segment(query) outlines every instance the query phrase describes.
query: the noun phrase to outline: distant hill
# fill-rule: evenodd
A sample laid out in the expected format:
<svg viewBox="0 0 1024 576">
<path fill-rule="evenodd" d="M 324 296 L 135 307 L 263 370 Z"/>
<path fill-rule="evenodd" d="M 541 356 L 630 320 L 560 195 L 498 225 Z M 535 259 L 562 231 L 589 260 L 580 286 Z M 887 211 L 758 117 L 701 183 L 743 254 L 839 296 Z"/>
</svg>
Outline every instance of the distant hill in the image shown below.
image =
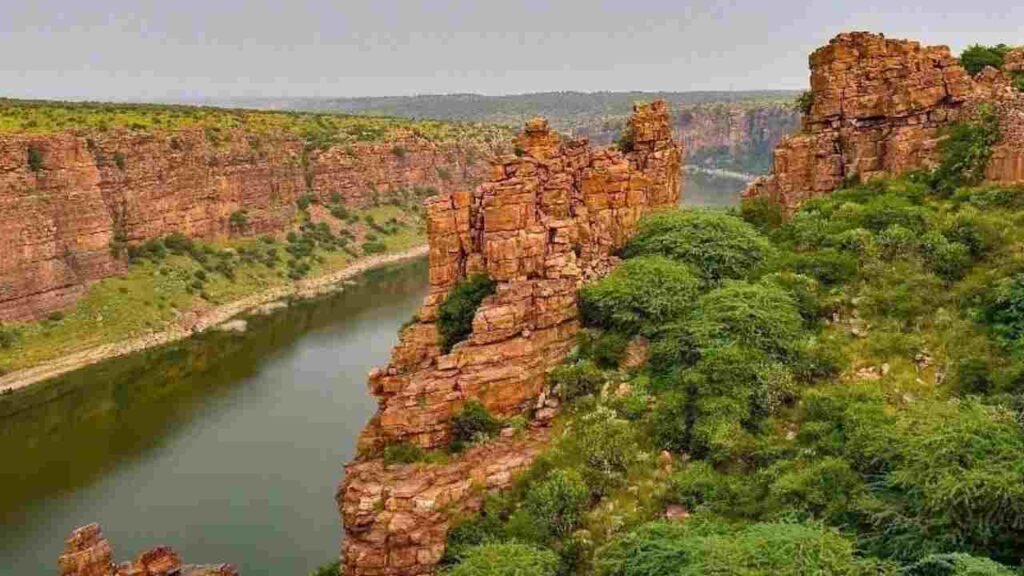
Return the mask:
<svg viewBox="0 0 1024 576">
<path fill-rule="evenodd" d="M 775 105 L 792 102 L 798 93 L 794 91 L 758 91 L 633 92 L 547 92 L 500 96 L 486 96 L 475 94 L 456 94 L 380 97 L 344 98 L 317 98 L 235 99 L 225 102 L 233 106 L 288 110 L 345 112 L 353 114 L 426 119 L 477 121 L 499 124 L 518 125 L 530 117 L 539 115 L 547 117 L 555 127 L 565 130 L 592 123 L 595 118 L 613 118 L 628 115 L 634 102 L 661 99 L 668 101 L 674 108 L 716 103 L 741 104 L 747 106 Z"/>
</svg>

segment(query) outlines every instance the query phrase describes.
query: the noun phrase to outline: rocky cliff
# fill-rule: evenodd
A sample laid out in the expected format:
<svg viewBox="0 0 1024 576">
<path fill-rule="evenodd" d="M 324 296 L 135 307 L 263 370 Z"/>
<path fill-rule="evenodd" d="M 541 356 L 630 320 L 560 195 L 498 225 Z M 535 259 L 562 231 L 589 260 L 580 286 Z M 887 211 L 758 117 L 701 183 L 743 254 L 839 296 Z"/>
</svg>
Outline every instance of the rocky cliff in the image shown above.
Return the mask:
<svg viewBox="0 0 1024 576">
<path fill-rule="evenodd" d="M 111 253 L 114 242 L 138 242 L 176 232 L 207 240 L 227 237 L 231 233 L 230 214 L 245 210 L 248 222 L 244 234 L 280 234 L 292 225 L 298 197 L 307 193 L 355 207 L 367 206 L 405 188 L 428 187 L 447 192 L 479 182 L 486 167 L 487 151 L 474 144 L 434 142 L 412 134 L 385 142 L 364 142 L 312 151 L 298 135 L 284 132 L 255 133 L 238 128 L 215 135 L 196 128 L 161 131 L 124 130 L 0 135 L 0 321 L 34 319 L 73 303 L 92 281 L 125 271 L 125 261 Z"/>
<path fill-rule="evenodd" d="M 694 104 L 677 104 L 673 107 L 674 125 L 686 152 L 685 164 L 755 174 L 767 172 L 770 167 L 772 150 L 784 137 L 797 131 L 800 125 L 800 115 L 788 101 L 741 101 L 733 102 Z M 620 134 L 626 121 L 603 120 L 572 129 L 574 136 L 585 137 L 596 144 L 611 144 Z"/>
<path fill-rule="evenodd" d="M 931 167 L 936 163 L 943 128 L 970 113 L 983 101 L 998 106 L 1005 134 L 992 159 L 988 176 L 993 181 L 1024 181 L 1024 140 L 1021 136 L 1024 105 L 1005 74 L 992 68 L 972 79 L 946 46 L 922 46 L 917 42 L 887 39 L 881 35 L 858 32 L 841 34 L 810 55 L 811 84 L 809 113 L 803 118 L 801 132 L 783 140 L 775 150 L 772 175 L 755 181 L 744 194 L 748 197 L 766 196 L 782 204 L 790 213 L 809 198 L 831 192 L 847 178 L 867 179 Z M 1017 65 L 1012 57 L 1006 66 Z"/>
<path fill-rule="evenodd" d="M 237 576 L 237 572 L 233 566 L 227 564 L 211 565 L 183 565 L 178 554 L 168 547 L 158 547 L 139 554 L 134 561 L 115 564 L 112 559 L 113 553 L 111 545 L 105 538 L 99 525 L 94 523 L 76 529 L 65 542 L 64 550 L 58 560 L 60 576 Z"/>
<path fill-rule="evenodd" d="M 478 508 L 484 492 L 508 486 L 515 472 L 527 467 L 547 439 L 545 427 L 559 404 L 545 393 L 545 373 L 572 349 L 579 326 L 576 291 L 586 279 L 600 276 L 615 264 L 614 252 L 628 240 L 642 214 L 679 203 L 681 148 L 672 140 L 670 118 L 664 101 L 636 108 L 631 120 L 633 147 L 627 155 L 612 149 L 592 149 L 585 140 L 563 141 L 541 118 L 530 121 L 515 143 L 520 156 L 502 156 L 493 165 L 489 179 L 473 191 L 456 191 L 433 198 L 427 204 L 430 251 L 430 291 L 415 323 L 404 329 L 389 365 L 370 374 L 370 388 L 379 401 L 379 411 L 360 436 L 358 460 L 348 465 L 337 500 L 345 527 L 343 559 L 347 575 L 418 575 L 431 573 L 443 552 L 446 532 L 453 515 Z M 502 418 L 533 413 L 533 420 L 525 432 L 503 431 L 502 438 L 455 456 L 445 465 L 414 464 L 385 467 L 379 455 L 385 445 L 402 442 L 433 450 L 449 442 L 452 417 L 471 399 L 479 401 L 492 413 Z M 495 294 L 485 299 L 475 314 L 471 336 L 444 355 L 438 345 L 437 309 L 455 283 L 473 274 L 486 274 L 498 284 Z"/>
</svg>

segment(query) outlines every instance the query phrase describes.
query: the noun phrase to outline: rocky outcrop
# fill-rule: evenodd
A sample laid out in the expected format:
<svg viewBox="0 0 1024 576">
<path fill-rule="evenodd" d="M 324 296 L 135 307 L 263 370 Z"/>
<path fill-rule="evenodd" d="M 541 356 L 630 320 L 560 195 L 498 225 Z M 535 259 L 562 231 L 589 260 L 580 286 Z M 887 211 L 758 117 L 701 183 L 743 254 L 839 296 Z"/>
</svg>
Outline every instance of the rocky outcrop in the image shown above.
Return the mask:
<svg viewBox="0 0 1024 576">
<path fill-rule="evenodd" d="M 237 570 L 229 564 L 207 565 L 183 565 L 178 554 L 168 547 L 158 547 L 142 553 L 133 561 L 116 564 L 112 561 L 113 554 L 111 546 L 103 535 L 99 524 L 94 523 L 75 529 L 65 543 L 64 550 L 58 560 L 60 576 L 238 576 Z"/>
<path fill-rule="evenodd" d="M 379 400 L 379 411 L 361 435 L 358 460 L 350 465 L 337 497 L 345 526 L 343 558 L 347 575 L 429 575 L 443 551 L 445 533 L 453 513 L 472 510 L 479 505 L 479 490 L 507 487 L 514 472 L 528 465 L 546 438 L 544 427 L 558 403 L 544 394 L 546 372 L 572 349 L 579 326 L 576 291 L 586 279 L 602 275 L 616 263 L 613 255 L 628 240 L 642 214 L 679 203 L 681 148 L 673 141 L 667 105 L 660 102 L 636 108 L 631 119 L 633 150 L 627 154 L 609 149 L 592 149 L 585 140 L 562 141 L 541 118 L 530 121 L 515 143 L 519 156 L 503 156 L 494 162 L 490 178 L 475 190 L 440 195 L 427 203 L 430 256 L 430 291 L 415 323 L 404 329 L 389 365 L 370 374 L 370 389 Z M 388 468 L 377 458 L 385 445 L 403 441 L 431 450 L 449 443 L 452 417 L 471 399 L 481 402 L 491 413 L 504 418 L 534 412 L 535 419 L 522 438 L 504 438 L 442 465 Z M 487 274 L 497 283 L 496 293 L 485 299 L 475 314 L 471 336 L 445 355 L 438 345 L 437 308 L 457 281 L 475 274 Z"/>
<path fill-rule="evenodd" d="M 924 46 L 912 41 L 886 39 L 883 35 L 856 32 L 841 34 L 810 56 L 812 102 L 800 133 L 787 138 L 775 149 L 772 175 L 755 181 L 744 194 L 748 197 L 766 196 L 782 204 L 790 213 L 809 198 L 832 192 L 847 178 L 867 179 L 932 167 L 937 161 L 941 129 L 972 111 L 978 102 L 1009 99 L 1008 107 L 1019 108 L 1019 95 L 996 77 L 972 79 L 946 46 Z M 997 152 L 991 174 L 995 180 L 1020 180 L 1024 174 L 1014 164 L 1020 160 L 1016 151 L 1024 141 L 1009 130 L 1004 141 L 1008 147 Z"/>
<path fill-rule="evenodd" d="M 364 207 L 413 187 L 450 191 L 479 182 L 485 169 L 485 151 L 465 143 L 437 143 L 412 135 L 391 141 L 308 151 L 299 136 L 285 132 L 257 134 L 243 130 L 223 131 L 215 139 L 200 128 L 161 132 L 113 131 L 88 133 L 28 134 L 0 134 L 0 317 L 0 321 L 32 319 L 72 304 L 93 281 L 125 271 L 125 262 L 110 251 L 114 242 L 140 242 L 177 231 L 206 241 L 234 234 L 278 234 L 292 225 L 298 196 L 308 193 L 353 207 Z M 244 230 L 231 229 L 230 215 L 245 209 L 248 223 Z"/>
<path fill-rule="evenodd" d="M 673 105 L 674 126 L 686 152 L 685 164 L 752 174 L 762 174 L 770 168 L 772 151 L 782 138 L 797 131 L 800 126 L 800 114 L 787 102 L 765 101 Z M 602 120 L 593 124 L 574 128 L 573 135 L 587 137 L 593 143 L 610 144 L 618 137 L 625 122 Z"/>
</svg>

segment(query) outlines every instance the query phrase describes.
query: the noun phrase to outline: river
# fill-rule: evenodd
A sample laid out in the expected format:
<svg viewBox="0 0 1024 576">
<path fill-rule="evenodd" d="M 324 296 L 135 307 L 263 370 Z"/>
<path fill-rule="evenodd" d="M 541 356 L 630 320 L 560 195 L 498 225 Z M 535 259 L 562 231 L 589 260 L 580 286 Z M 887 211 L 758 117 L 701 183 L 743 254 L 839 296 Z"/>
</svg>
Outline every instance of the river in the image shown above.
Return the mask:
<svg viewBox="0 0 1024 576">
<path fill-rule="evenodd" d="M 343 463 L 353 455 L 356 435 L 374 411 L 375 403 L 365 388 L 367 371 L 386 362 L 400 326 L 413 315 L 426 291 L 426 261 L 420 260 L 367 273 L 340 294 L 296 304 L 271 316 L 251 318 L 247 333 L 209 333 L 165 347 L 100 364 L 0 400 L 0 574 L 18 576 L 53 575 L 64 538 L 76 526 L 99 520 L 120 561 L 158 544 L 172 545 L 190 563 L 232 562 L 246 575 L 301 576 L 337 556 L 341 529 L 333 498 Z"/>
<path fill-rule="evenodd" d="M 374 410 L 375 402 L 365 389 L 368 370 L 386 363 L 400 326 L 413 315 L 426 291 L 426 261 L 421 260 L 369 272 L 340 294 L 298 303 L 271 316 L 251 318 L 246 333 L 209 332 L 196 338 L 93 366 L 0 400 L 0 573 L 21 576 L 52 574 L 65 537 L 76 526 L 99 520 L 120 561 L 158 544 L 172 545 L 190 563 L 232 562 L 246 575 L 301 576 L 337 555 L 341 530 L 333 496 L 344 462 L 352 456 L 357 435 Z M 743 181 L 700 173 L 688 173 L 683 205 L 723 207 L 737 204 Z"/>
</svg>

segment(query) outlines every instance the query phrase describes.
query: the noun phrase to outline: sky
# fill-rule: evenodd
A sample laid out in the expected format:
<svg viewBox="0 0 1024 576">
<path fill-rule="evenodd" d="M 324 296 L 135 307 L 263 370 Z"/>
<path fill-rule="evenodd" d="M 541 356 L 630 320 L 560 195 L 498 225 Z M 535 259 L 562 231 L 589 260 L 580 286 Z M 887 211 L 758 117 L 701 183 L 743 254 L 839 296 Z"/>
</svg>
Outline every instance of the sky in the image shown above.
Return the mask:
<svg viewBox="0 0 1024 576">
<path fill-rule="evenodd" d="M 16 97 L 152 101 L 268 97 L 332 97 L 447 93 L 512 94 L 538 91 L 803 89 L 808 83 L 807 54 L 841 31 L 864 30 L 951 46 L 956 53 L 970 43 L 1023 44 L 1024 3 L 1019 0 L 878 0 L 797 2 L 789 0 L 575 0 L 571 1 L 511 0 L 0 0 L 0 96 Z"/>
</svg>

